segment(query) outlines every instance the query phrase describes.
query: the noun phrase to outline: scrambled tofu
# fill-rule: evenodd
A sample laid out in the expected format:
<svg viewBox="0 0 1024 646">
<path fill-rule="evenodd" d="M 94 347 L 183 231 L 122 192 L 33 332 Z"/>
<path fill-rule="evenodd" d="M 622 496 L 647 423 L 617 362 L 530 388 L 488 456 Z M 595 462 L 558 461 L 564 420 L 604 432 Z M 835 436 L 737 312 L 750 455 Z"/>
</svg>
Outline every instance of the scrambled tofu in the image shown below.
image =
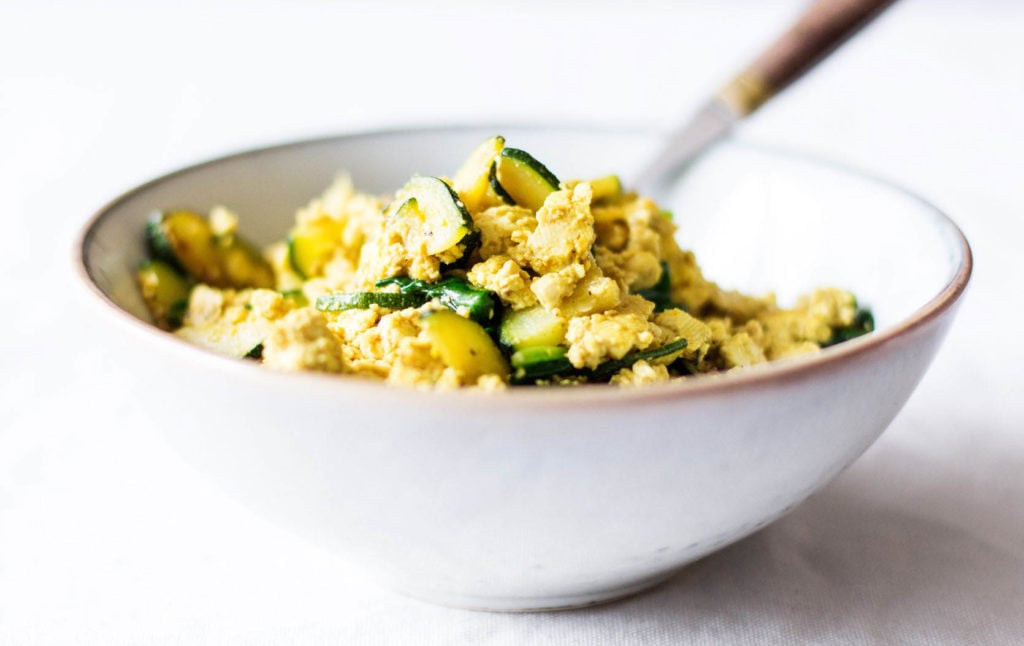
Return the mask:
<svg viewBox="0 0 1024 646">
<path fill-rule="evenodd" d="M 623 190 L 614 177 L 560 182 L 542 164 L 496 137 L 482 144 L 452 179 L 416 177 L 389 198 L 360 194 L 344 176 L 297 212 L 289 237 L 258 254 L 237 234 L 238 216 L 219 206 L 201 226 L 203 219 L 163 216 L 146 229 L 153 258 L 139 284 L 157 322 L 189 341 L 226 354 L 258 360 L 275 369 L 350 374 L 424 388 L 470 386 L 497 391 L 511 384 L 571 384 L 601 381 L 633 387 L 693 374 L 734 369 L 816 352 L 830 344 L 872 330 L 873 320 L 848 291 L 825 287 L 805 296 L 791 309 L 780 308 L 772 295 L 757 297 L 723 289 L 704 277 L 693 253 L 679 248 L 672 218 L 649 199 Z M 196 276 L 229 276 L 214 286 Z"/>
</svg>

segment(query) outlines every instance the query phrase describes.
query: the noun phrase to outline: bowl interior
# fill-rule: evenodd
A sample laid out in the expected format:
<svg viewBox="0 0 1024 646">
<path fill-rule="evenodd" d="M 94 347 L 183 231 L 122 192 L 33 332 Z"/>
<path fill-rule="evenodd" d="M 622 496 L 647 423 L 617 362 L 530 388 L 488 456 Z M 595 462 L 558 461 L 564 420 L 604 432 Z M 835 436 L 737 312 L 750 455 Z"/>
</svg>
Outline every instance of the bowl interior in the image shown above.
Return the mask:
<svg viewBox="0 0 1024 646">
<path fill-rule="evenodd" d="M 774 291 L 783 305 L 817 285 L 849 288 L 874 310 L 879 327 L 895 324 L 926 305 L 951 283 L 965 261 L 966 247 L 956 226 L 929 204 L 889 184 L 819 161 L 737 144 L 717 147 L 658 200 L 674 213 L 680 245 L 694 251 L 707 276 L 723 286 L 756 293 Z M 132 277 L 144 253 L 142 233 L 145 220 L 153 210 L 173 208 L 204 210 L 221 203 L 240 213 L 242 232 L 261 245 L 284 237 L 298 207 L 320 193 L 338 172 L 347 171 L 361 190 L 388 194 L 413 174 L 451 175 L 474 145 L 496 132 L 504 135 L 510 145 L 528 150 L 562 178 L 597 176 L 617 172 L 627 176 L 657 144 L 649 133 L 577 129 L 500 127 L 394 131 L 312 140 L 247 152 L 196 165 L 149 182 L 112 202 L 90 224 L 83 239 L 82 258 L 88 275 L 106 297 L 137 318 L 148 319 Z"/>
</svg>

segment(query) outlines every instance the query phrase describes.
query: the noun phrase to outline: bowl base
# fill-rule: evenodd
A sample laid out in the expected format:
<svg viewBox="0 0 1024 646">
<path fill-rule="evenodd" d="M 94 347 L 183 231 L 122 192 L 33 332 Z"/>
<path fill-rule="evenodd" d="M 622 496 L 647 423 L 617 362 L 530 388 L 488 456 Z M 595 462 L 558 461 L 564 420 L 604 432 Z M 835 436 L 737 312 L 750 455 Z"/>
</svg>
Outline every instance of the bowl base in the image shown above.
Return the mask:
<svg viewBox="0 0 1024 646">
<path fill-rule="evenodd" d="M 683 568 L 678 568 L 619 586 L 584 593 L 548 596 L 511 597 L 473 595 L 403 587 L 393 587 L 397 592 L 418 600 L 438 605 L 474 611 L 511 613 L 549 612 L 584 608 L 616 601 L 638 594 L 675 576 Z"/>
</svg>

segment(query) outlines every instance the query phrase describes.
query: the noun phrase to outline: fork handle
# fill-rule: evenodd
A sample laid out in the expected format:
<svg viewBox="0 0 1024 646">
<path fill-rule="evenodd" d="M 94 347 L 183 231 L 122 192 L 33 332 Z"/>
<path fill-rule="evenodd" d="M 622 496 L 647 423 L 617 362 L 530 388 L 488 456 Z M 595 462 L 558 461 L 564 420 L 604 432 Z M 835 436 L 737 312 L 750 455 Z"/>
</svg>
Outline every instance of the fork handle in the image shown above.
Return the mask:
<svg viewBox="0 0 1024 646">
<path fill-rule="evenodd" d="M 816 0 L 787 31 L 758 56 L 751 64 L 724 87 L 718 94 L 718 98 L 728 105 L 738 116 L 745 116 L 753 112 L 769 99 L 801 76 L 871 21 L 896 0 Z"/>
</svg>

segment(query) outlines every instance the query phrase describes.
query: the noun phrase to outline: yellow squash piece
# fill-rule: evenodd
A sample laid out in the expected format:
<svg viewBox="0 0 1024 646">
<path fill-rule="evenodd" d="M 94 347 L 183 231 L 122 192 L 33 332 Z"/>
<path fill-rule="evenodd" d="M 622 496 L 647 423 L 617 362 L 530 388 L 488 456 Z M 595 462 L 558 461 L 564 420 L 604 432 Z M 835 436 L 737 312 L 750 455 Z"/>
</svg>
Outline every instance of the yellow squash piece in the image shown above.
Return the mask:
<svg viewBox="0 0 1024 646">
<path fill-rule="evenodd" d="M 564 343 L 567 326 L 566 320 L 541 306 L 536 306 L 523 310 L 506 312 L 501 322 L 501 343 L 516 349 L 541 346 L 557 346 Z"/>
<path fill-rule="evenodd" d="M 162 241 L 159 245 L 169 253 L 187 273 L 203 283 L 215 286 L 227 286 L 224 279 L 220 258 L 213 231 L 205 217 L 190 211 L 179 210 L 165 213 L 155 225 L 155 233 L 159 235 Z"/>
<path fill-rule="evenodd" d="M 469 156 L 453 177 L 453 185 L 454 189 L 470 213 L 475 213 L 491 205 L 501 203 L 500 199 L 495 195 L 489 181 L 490 169 L 496 157 L 504 147 L 505 139 L 501 136 L 493 136 L 478 146 Z"/>
<path fill-rule="evenodd" d="M 509 367 L 503 355 L 485 330 L 478 324 L 451 311 L 434 311 L 424 315 L 420 322 L 423 329 L 432 346 L 444 364 L 463 373 L 467 384 L 474 384 L 482 375 L 495 374 L 507 381 L 509 374 Z"/>
<path fill-rule="evenodd" d="M 621 197 L 622 193 L 622 185 L 619 177 L 615 174 L 587 180 L 592 189 L 593 201 L 608 200 L 612 200 Z"/>
<path fill-rule="evenodd" d="M 428 176 L 415 176 L 406 183 L 399 193 L 403 198 L 398 208 L 389 215 L 389 226 L 401 231 L 406 247 L 413 249 L 422 244 L 428 254 L 437 255 L 454 250 L 460 243 L 464 243 L 474 231 L 473 220 L 457 194 L 441 179 Z M 463 250 L 455 258 L 462 255 Z"/>
<path fill-rule="evenodd" d="M 495 160 L 495 177 L 502 190 L 518 205 L 537 211 L 543 206 L 547 196 L 559 188 L 559 181 L 545 166 L 525 151 L 513 148 L 504 148 Z"/>
<path fill-rule="evenodd" d="M 332 218 L 323 217 L 300 225 L 291 232 L 288 239 L 288 256 L 291 267 L 305 280 L 322 274 L 324 267 L 341 244 L 343 224 Z"/>
<path fill-rule="evenodd" d="M 187 280 L 166 263 L 158 260 L 149 260 L 140 267 L 137 273 L 137 279 L 143 299 L 157 326 L 166 330 L 174 329 L 180 326 L 189 298 L 191 286 Z"/>
<path fill-rule="evenodd" d="M 236 235 L 233 234 L 218 241 L 218 247 L 220 254 L 220 259 L 225 281 L 232 287 L 240 289 L 248 287 L 255 288 L 272 288 L 275 283 L 275 276 L 272 268 L 268 262 L 252 244 Z"/>
</svg>

